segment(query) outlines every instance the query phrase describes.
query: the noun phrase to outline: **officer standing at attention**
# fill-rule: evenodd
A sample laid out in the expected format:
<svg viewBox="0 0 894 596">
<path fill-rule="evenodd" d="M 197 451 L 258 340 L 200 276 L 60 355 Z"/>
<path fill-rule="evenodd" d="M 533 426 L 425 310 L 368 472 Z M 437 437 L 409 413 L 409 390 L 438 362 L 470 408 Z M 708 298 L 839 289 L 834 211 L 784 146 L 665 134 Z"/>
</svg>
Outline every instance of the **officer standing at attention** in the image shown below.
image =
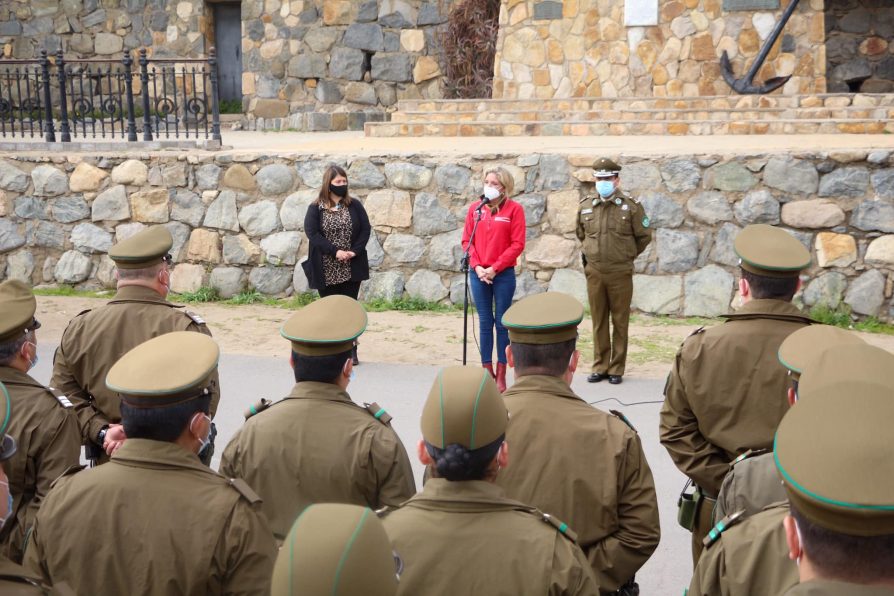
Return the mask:
<svg viewBox="0 0 894 596">
<path fill-rule="evenodd" d="M 69 401 L 64 395 L 44 386 L 32 378 L 27 372 L 37 363 L 36 329 L 41 326 L 35 318 L 36 301 L 30 288 L 23 281 L 9 280 L 0 284 L 0 380 L 8 390 L 11 407 L 17 413 L 4 431 L 16 441 L 19 450 L 4 464 L 13 501 L 12 507 L 0 532 L 0 552 L 14 562 L 21 563 L 23 557 L 26 537 L 42 501 L 46 497 L 52 482 L 69 468 L 79 464 L 81 440 L 76 417 Z"/>
<path fill-rule="evenodd" d="M 712 526 L 712 510 L 730 463 L 749 449 L 770 449 L 776 427 L 789 406 L 783 398 L 789 382 L 785 370 L 777 361 L 777 352 L 783 340 L 793 332 L 813 322 L 790 302 L 800 286 L 799 272 L 810 264 L 810 255 L 806 248 L 785 230 L 762 224 L 748 226 L 736 237 L 734 248 L 740 260 L 741 274 L 739 290 L 745 303 L 737 312 L 725 315 L 726 323 L 709 329 L 699 329 L 685 340 L 677 354 L 665 387 L 665 399 L 660 416 L 660 439 L 675 464 L 697 488 L 695 493 L 681 495 L 681 503 L 695 508 L 682 518 L 692 535 L 693 566 L 700 555 L 703 539 Z"/>
<path fill-rule="evenodd" d="M 607 414 L 591 406 L 572 391 L 570 385 L 580 357 L 576 349 L 577 329 L 583 317 L 583 307 L 577 300 L 565 294 L 549 292 L 524 298 L 511 307 L 503 317 L 511 342 L 507 352 L 509 365 L 515 368 L 515 384 L 503 394 L 510 416 L 506 442 L 511 446 L 515 464 L 500 473 L 496 480 L 509 497 L 560 517 L 577 531 L 578 543 L 587 556 L 602 594 L 636 594 L 635 574 L 657 548 L 660 535 L 659 514 L 653 478 L 637 433 L 621 413 Z"/>
<path fill-rule="evenodd" d="M 294 523 L 277 557 L 273 573 L 270 596 L 291 596 L 298 594 L 305 596 L 393 596 L 397 595 L 401 561 L 393 549 L 381 521 L 370 509 L 352 504 L 313 504 L 306 508 Z"/>
<path fill-rule="evenodd" d="M 383 512 L 385 528 L 405 565 L 398 594 L 493 594 L 598 595 L 599 591 L 585 555 L 575 543 L 574 532 L 563 522 L 522 503 L 508 499 L 494 482 L 509 466 L 509 452 L 505 437 L 509 416 L 497 386 L 486 371 L 478 368 L 455 366 L 440 371 L 430 391 L 422 412 L 421 425 L 423 438 L 418 445 L 419 460 L 434 471 L 422 491 L 395 510 Z"/>
<path fill-rule="evenodd" d="M 610 384 L 621 384 L 625 368 L 628 339 L 628 327 L 633 289 L 632 278 L 635 258 L 646 249 L 652 238 L 649 220 L 641 204 L 619 189 L 621 166 L 606 158 L 600 158 L 594 166 L 596 196 L 586 196 L 579 205 L 576 234 L 582 245 L 582 256 L 593 328 L 594 358 L 587 381 L 595 383 L 607 378 Z M 609 331 L 609 314 L 611 318 L 612 332 L 611 342 Z"/>
<path fill-rule="evenodd" d="M 125 438 L 120 420 L 119 397 L 105 385 L 106 375 L 113 364 L 130 349 L 155 336 L 174 331 L 195 331 L 211 336 L 210 332 L 201 317 L 164 300 L 169 292 L 172 236 L 164 226 L 155 226 L 142 231 L 112 247 L 108 254 L 117 266 L 117 293 L 107 305 L 80 313 L 68 324 L 56 352 L 51 385 L 67 395 L 75 407 L 88 457 L 96 463 L 108 462 L 108 456 Z M 211 385 L 211 417 L 215 415 L 220 395 L 219 382 L 215 371 Z M 200 457 L 210 464 L 216 430 L 212 424 L 212 441 Z"/>
<path fill-rule="evenodd" d="M 289 396 L 272 405 L 264 399 L 249 410 L 245 424 L 234 436 L 224 451 L 220 467 L 221 474 L 244 479 L 264 500 L 263 508 L 278 541 L 282 541 L 300 513 L 310 504 L 325 502 L 351 503 L 377 509 L 387 505 L 397 505 L 413 495 L 415 488 L 412 470 L 405 448 L 390 424 L 391 417 L 375 403 L 362 407 L 352 401 L 346 390 L 352 376 L 352 349 L 355 341 L 367 326 L 367 314 L 356 300 L 342 295 L 331 295 L 320 299 L 301 309 L 284 324 L 281 333 L 292 345 L 291 364 L 296 382 Z"/>
<path fill-rule="evenodd" d="M 158 336 L 127 352 L 108 372 L 107 387 L 120 395 L 122 422 L 128 438 L 107 464 L 58 479 L 40 509 L 26 550 L 25 567 L 51 582 L 66 581 L 79 595 L 148 595 L 195 594 L 210 595 L 268 595 L 277 546 L 259 506 L 260 499 L 243 481 L 225 478 L 206 467 L 196 456 L 209 440 L 211 389 L 219 358 L 218 344 L 204 334 L 180 331 Z"/>
</svg>

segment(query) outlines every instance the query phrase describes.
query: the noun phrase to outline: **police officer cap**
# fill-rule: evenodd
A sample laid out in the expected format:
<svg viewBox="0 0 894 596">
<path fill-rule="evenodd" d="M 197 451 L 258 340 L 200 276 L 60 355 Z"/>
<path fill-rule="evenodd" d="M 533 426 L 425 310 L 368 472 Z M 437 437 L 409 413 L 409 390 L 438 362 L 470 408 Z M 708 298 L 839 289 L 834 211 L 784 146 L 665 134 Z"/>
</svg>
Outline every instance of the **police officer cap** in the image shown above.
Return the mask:
<svg viewBox="0 0 894 596">
<path fill-rule="evenodd" d="M 894 397 L 894 355 L 886 350 L 862 342 L 861 344 L 839 345 L 820 352 L 804 364 L 799 382 L 798 394 L 799 402 L 812 399 L 814 394 L 834 387 L 850 403 L 857 403 L 861 398 L 861 394 L 848 388 L 852 383 L 859 382 L 864 386 L 868 384 L 876 385 L 880 391 L 887 391 Z"/>
<path fill-rule="evenodd" d="M 594 165 L 594 176 L 597 178 L 610 178 L 618 175 L 622 168 L 617 163 L 610 159 L 605 157 L 598 159 Z"/>
<path fill-rule="evenodd" d="M 864 378 L 843 384 L 837 383 L 817 388 L 809 399 L 801 401 L 787 413 L 780 424 L 775 438 L 774 455 L 777 467 L 793 507 L 816 525 L 838 533 L 860 536 L 894 535 L 894 462 L 890 422 L 894 417 L 894 393 L 877 378 Z"/>
<path fill-rule="evenodd" d="M 211 376 L 217 367 L 219 358 L 219 347 L 211 337 L 197 332 L 178 331 L 165 334 L 146 341 L 127 352 L 112 367 L 105 378 L 108 389 L 120 393 L 124 402 L 134 407 L 145 408 L 164 407 L 188 401 L 210 394 L 209 385 Z"/>
<path fill-rule="evenodd" d="M 781 364 L 788 369 L 793 377 L 798 380 L 806 363 L 817 357 L 822 352 L 832 347 L 844 345 L 861 345 L 865 343 L 856 333 L 844 330 L 831 325 L 816 324 L 805 326 L 790 334 L 781 344 L 777 355 Z"/>
<path fill-rule="evenodd" d="M 292 342 L 292 348 L 296 353 L 311 356 L 322 356 L 342 353 L 352 349 L 354 340 L 364 332 L 367 325 L 367 315 L 360 303 L 350 297 L 339 295 L 332 295 L 318 300 L 304 307 L 287 320 L 281 329 L 281 335 Z"/>
<path fill-rule="evenodd" d="M 453 366 L 441 370 L 432 386 L 422 412 L 421 427 L 424 440 L 438 449 L 443 449 L 452 444 L 459 444 L 469 450 L 474 450 L 491 444 L 504 434 L 508 423 L 508 413 L 502 397 L 493 379 L 485 369 L 478 367 Z"/>
<path fill-rule="evenodd" d="M 394 596 L 397 592 L 398 584 L 395 560 L 392 547 L 380 520 L 370 509 L 351 504 L 316 504 L 308 506 L 294 523 L 278 554 L 273 571 L 271 590 L 271 596 L 290 596 L 297 593 L 306 596 L 352 596 L 362 594 L 366 596 Z"/>
<path fill-rule="evenodd" d="M 11 411 L 11 400 L 8 392 L 4 384 L 0 382 L 0 439 L 0 462 L 8 460 L 16 453 L 17 449 L 16 442 L 13 437 L 5 433 L 9 426 Z"/>
<path fill-rule="evenodd" d="M 771 277 L 794 277 L 811 263 L 810 255 L 807 249 L 796 239 L 784 230 L 765 224 L 754 224 L 746 227 L 737 236 L 734 243 L 735 251 L 739 258 L 739 265 L 748 272 Z"/>
<path fill-rule="evenodd" d="M 577 328 L 583 317 L 584 311 L 582 304 L 576 299 L 569 295 L 557 292 L 547 292 L 527 297 L 517 302 L 504 313 L 502 320 L 508 331 L 511 342 L 530 344 L 550 344 L 563 342 L 577 337 Z"/>
<path fill-rule="evenodd" d="M 16 341 L 26 333 L 40 327 L 39 322 L 33 317 L 36 310 L 36 301 L 30 287 L 22 281 L 16 280 L 7 280 L 0 284 L 0 342 Z"/>
<path fill-rule="evenodd" d="M 173 239 L 169 231 L 164 226 L 155 226 L 144 230 L 114 245 L 109 251 L 109 257 L 114 260 L 118 269 L 140 269 L 160 263 L 169 252 L 173 244 Z"/>
</svg>

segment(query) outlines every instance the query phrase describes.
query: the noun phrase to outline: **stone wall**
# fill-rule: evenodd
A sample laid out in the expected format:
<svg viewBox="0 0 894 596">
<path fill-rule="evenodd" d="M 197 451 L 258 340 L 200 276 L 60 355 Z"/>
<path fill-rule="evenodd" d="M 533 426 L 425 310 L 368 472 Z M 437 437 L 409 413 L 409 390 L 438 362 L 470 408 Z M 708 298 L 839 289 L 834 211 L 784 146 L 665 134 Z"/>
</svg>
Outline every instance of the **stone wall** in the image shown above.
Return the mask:
<svg viewBox="0 0 894 596">
<path fill-rule="evenodd" d="M 659 9 L 654 26 L 625 26 L 625 0 L 502 0 L 493 97 L 506 99 L 637 96 L 694 96 L 727 95 L 732 92 L 721 76 L 719 57 L 726 49 L 737 77 L 743 76 L 778 19 L 782 9 L 770 12 L 747 10 L 724 10 L 724 0 L 655 0 Z M 781 91 L 786 94 L 822 93 L 826 91 L 823 0 L 802 0 L 755 80 L 762 81 L 775 76 L 794 75 Z"/>
<path fill-rule="evenodd" d="M 826 0 L 825 10 L 826 14 L 828 91 L 833 92 L 860 91 L 866 93 L 882 93 L 894 90 L 894 6 L 885 0 Z"/>
<path fill-rule="evenodd" d="M 19 278 L 35 284 L 71 284 L 80 287 L 113 286 L 113 264 L 106 254 L 112 244 L 150 225 L 165 225 L 175 237 L 173 290 L 192 291 L 209 284 L 228 297 L 250 287 L 274 296 L 307 290 L 301 264 L 308 247 L 302 228 L 305 211 L 317 193 L 323 168 L 331 159 L 348 168 L 353 193 L 363 200 L 375 230 L 368 247 L 373 278 L 363 286 L 363 296 L 395 299 L 407 295 L 434 301 L 462 302 L 460 235 L 465 209 L 479 190 L 484 169 L 502 163 L 513 174 L 527 221 L 527 245 L 518 268 L 518 297 L 548 289 L 568 292 L 585 301 L 585 285 L 574 231 L 578 201 L 590 190 L 592 158 L 546 154 L 447 158 L 430 156 L 408 158 L 334 156 L 280 157 L 220 154 L 208 155 L 110 157 L 0 157 L 0 277 Z M 894 154 L 884 151 L 857 153 L 726 157 L 709 155 L 652 159 L 623 159 L 622 185 L 642 201 L 655 229 L 655 240 L 636 262 L 634 307 L 653 313 L 713 316 L 725 312 L 733 299 L 737 262 L 731 243 L 740 228 L 750 223 L 782 224 L 810 249 L 814 257 L 801 298 L 806 303 L 849 304 L 856 314 L 894 318 Z"/>
</svg>

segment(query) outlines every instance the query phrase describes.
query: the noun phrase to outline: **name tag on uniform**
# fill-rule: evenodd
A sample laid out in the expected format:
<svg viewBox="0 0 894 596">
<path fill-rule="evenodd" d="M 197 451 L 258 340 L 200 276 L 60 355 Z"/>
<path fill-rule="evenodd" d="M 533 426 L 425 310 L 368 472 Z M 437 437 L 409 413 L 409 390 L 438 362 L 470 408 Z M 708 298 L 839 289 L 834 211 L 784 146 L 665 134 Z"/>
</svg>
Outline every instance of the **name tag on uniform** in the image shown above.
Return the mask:
<svg viewBox="0 0 894 596">
<path fill-rule="evenodd" d="M 498 217 L 494 217 L 494 220 L 498 222 L 503 222 L 508 223 L 511 221 L 510 218 L 503 216 L 496 216 Z"/>
<path fill-rule="evenodd" d="M 587 209 L 580 210 L 582 215 L 591 214 L 593 211 L 593 209 L 591 208 Z"/>
</svg>

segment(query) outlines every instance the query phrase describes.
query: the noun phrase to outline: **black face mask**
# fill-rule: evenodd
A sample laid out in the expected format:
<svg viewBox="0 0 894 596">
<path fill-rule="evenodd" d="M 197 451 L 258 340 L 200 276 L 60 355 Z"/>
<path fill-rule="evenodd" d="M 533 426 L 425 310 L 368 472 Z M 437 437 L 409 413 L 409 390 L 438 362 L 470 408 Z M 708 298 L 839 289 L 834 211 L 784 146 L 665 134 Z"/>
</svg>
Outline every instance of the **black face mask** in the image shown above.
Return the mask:
<svg viewBox="0 0 894 596">
<path fill-rule="evenodd" d="M 331 193 L 343 198 L 347 196 L 348 192 L 348 185 L 336 185 L 330 184 L 329 189 Z"/>
</svg>

